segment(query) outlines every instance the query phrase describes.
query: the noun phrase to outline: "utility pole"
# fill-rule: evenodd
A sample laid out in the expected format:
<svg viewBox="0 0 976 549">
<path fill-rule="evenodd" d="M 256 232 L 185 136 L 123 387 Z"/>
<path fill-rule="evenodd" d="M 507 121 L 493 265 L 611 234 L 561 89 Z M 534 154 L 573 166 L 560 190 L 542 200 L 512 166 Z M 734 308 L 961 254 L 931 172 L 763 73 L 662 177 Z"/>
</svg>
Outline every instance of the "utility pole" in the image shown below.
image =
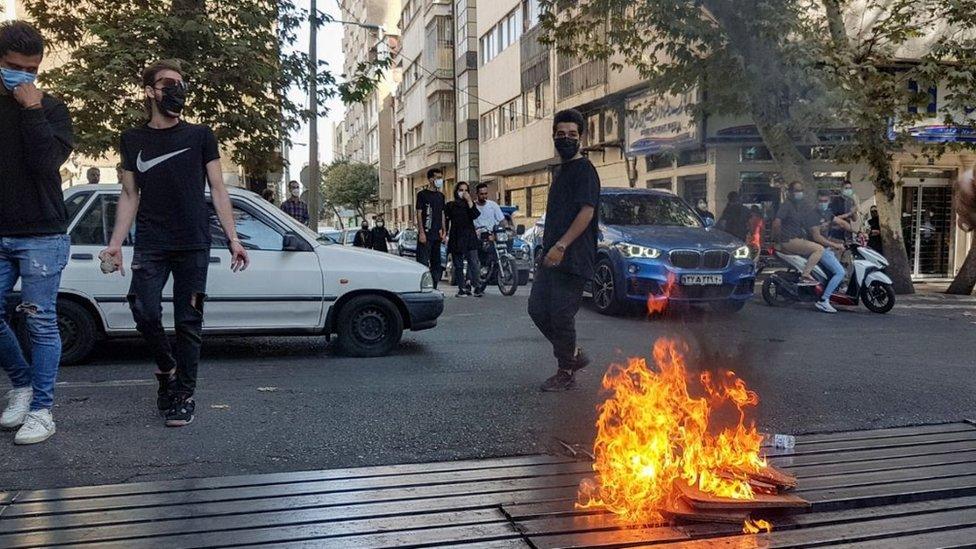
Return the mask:
<svg viewBox="0 0 976 549">
<path fill-rule="evenodd" d="M 310 186 L 308 190 L 309 202 L 309 226 L 313 231 L 318 232 L 318 223 L 321 209 L 320 190 L 320 167 L 319 163 L 318 130 L 317 77 L 318 73 L 317 38 L 318 17 L 317 4 L 316 0 L 311 0 L 310 15 L 310 34 L 309 57 L 310 62 L 309 89 L 310 118 L 309 123 L 309 173 L 308 182 Z"/>
</svg>

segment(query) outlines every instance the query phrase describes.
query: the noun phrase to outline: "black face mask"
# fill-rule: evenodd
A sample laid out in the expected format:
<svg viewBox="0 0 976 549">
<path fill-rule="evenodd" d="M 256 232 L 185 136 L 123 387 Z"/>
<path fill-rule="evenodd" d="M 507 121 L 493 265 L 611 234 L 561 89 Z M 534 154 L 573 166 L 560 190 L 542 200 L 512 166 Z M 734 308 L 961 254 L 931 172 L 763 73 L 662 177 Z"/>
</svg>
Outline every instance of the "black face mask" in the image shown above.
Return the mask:
<svg viewBox="0 0 976 549">
<path fill-rule="evenodd" d="M 579 140 L 567 137 L 554 138 L 554 144 L 557 152 L 561 158 L 565 161 L 572 159 L 578 154 L 580 146 Z"/>
<path fill-rule="evenodd" d="M 185 105 L 186 99 L 186 89 L 180 86 L 167 86 L 162 89 L 162 98 L 158 103 L 161 114 L 168 116 L 175 117 L 180 115 Z"/>
</svg>

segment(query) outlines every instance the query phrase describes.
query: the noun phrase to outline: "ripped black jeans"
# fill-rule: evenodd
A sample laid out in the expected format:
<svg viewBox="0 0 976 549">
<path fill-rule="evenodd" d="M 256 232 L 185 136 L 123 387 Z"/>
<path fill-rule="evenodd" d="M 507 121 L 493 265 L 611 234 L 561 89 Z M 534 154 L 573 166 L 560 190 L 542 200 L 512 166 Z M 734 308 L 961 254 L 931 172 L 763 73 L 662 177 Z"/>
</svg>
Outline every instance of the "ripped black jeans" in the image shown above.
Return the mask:
<svg viewBox="0 0 976 549">
<path fill-rule="evenodd" d="M 203 313 L 210 254 L 210 250 L 170 251 L 136 249 L 131 265 L 132 279 L 128 299 L 137 327 L 153 353 L 160 372 L 169 372 L 176 367 L 176 383 L 172 393 L 185 399 L 195 392 L 202 339 Z M 171 275 L 173 279 L 173 306 L 175 330 L 175 343 L 171 346 L 163 326 L 162 317 L 163 290 Z"/>
</svg>

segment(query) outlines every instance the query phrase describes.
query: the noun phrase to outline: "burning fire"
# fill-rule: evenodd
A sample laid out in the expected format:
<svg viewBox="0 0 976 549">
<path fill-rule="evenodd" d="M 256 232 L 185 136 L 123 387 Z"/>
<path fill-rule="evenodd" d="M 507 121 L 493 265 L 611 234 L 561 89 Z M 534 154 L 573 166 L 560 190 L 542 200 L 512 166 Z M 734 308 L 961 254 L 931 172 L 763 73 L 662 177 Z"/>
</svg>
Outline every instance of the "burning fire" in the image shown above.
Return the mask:
<svg viewBox="0 0 976 549">
<path fill-rule="evenodd" d="M 743 528 L 743 533 L 748 534 L 756 534 L 762 531 L 768 532 L 772 532 L 772 524 L 764 520 L 752 520 L 750 519 L 745 521 Z"/>
<path fill-rule="evenodd" d="M 748 473 L 756 473 L 767 465 L 759 453 L 763 437 L 751 423 L 747 425 L 744 410 L 758 403 L 758 397 L 731 371 L 714 376 L 706 372 L 699 376 L 701 396 L 695 397 L 689 392 L 684 346 L 674 340 L 662 339 L 655 344 L 653 354 L 656 370 L 649 366 L 644 359 L 630 359 L 627 365 L 612 365 L 604 377 L 603 387 L 613 394 L 601 405 L 594 448 L 595 481 L 581 483 L 577 507 L 604 507 L 632 523 L 651 524 L 664 522 L 660 510 L 670 507 L 681 494 L 675 483 L 682 482 L 711 495 L 740 499 L 755 499 Z M 732 405 L 738 412 L 737 425 L 719 429 L 712 421 L 713 414 L 719 407 Z"/>
<path fill-rule="evenodd" d="M 669 272 L 667 281 L 662 288 L 662 294 L 658 296 L 651 293 L 648 296 L 647 306 L 648 312 L 651 316 L 662 314 L 666 311 L 668 306 L 670 297 L 676 285 L 676 277 L 673 273 Z"/>
</svg>

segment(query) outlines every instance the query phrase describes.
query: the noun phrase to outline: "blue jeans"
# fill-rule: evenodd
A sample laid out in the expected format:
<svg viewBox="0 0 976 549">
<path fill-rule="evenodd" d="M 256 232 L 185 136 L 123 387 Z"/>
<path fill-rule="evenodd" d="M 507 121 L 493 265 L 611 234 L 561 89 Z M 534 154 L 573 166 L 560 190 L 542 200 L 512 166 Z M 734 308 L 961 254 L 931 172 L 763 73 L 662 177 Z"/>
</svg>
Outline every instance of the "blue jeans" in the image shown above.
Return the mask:
<svg viewBox="0 0 976 549">
<path fill-rule="evenodd" d="M 830 298 L 843 281 L 845 274 L 845 270 L 843 266 L 832 250 L 828 249 L 824 252 L 819 264 L 822 266 L 831 277 L 825 287 L 822 301 L 829 302 Z"/>
<path fill-rule="evenodd" d="M 61 340 L 57 322 L 56 303 L 62 272 L 68 260 L 70 241 L 67 235 L 0 238 L 0 364 L 9 377 L 14 388 L 33 387 L 32 411 L 52 408 L 53 395 L 61 354 Z M 14 310 L 25 315 L 31 348 L 31 364 L 28 364 L 13 330 L 4 318 L 6 310 L 6 296 L 10 294 L 18 279 L 22 282 L 20 301 Z"/>
</svg>

